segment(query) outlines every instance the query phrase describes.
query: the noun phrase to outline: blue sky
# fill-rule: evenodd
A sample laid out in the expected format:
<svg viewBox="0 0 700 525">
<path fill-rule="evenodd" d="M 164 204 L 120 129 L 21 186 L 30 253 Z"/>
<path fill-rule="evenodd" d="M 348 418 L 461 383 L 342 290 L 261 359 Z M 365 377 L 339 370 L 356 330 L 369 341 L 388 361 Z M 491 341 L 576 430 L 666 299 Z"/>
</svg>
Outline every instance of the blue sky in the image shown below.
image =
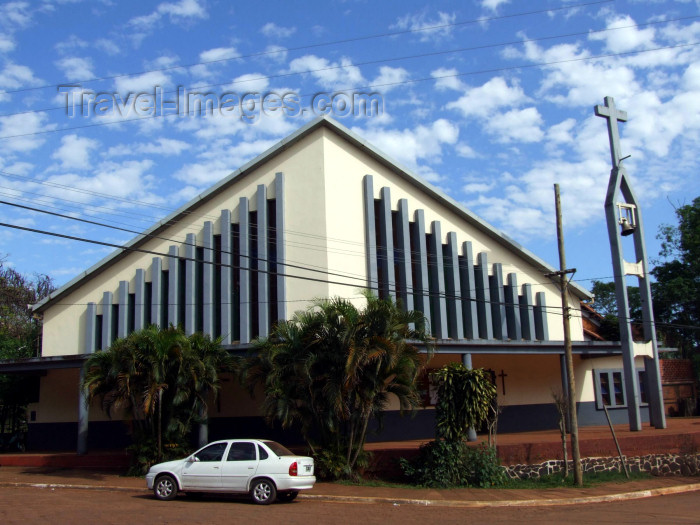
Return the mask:
<svg viewBox="0 0 700 525">
<path fill-rule="evenodd" d="M 0 6 L 0 199 L 141 231 L 314 117 L 310 94 L 378 91 L 384 103 L 381 116 L 333 115 L 342 123 L 556 267 L 557 261 L 553 183 L 561 185 L 568 266 L 579 269 L 573 279 L 586 288 L 594 278 L 609 280 L 613 272 L 602 207 L 611 167 L 605 120 L 594 116 L 593 107 L 609 95 L 630 117 L 621 127 L 623 156 L 643 211 L 649 255 L 655 258 L 660 248 L 655 237 L 660 224 L 675 223 L 674 206 L 690 203 L 700 192 L 700 8 L 698 1 L 472 0 L 457 2 L 386 2 L 352 1 L 233 3 L 220 0 L 176 0 L 160 2 L 48 0 L 7 2 Z M 108 254 L 108 248 L 1 227 L 0 251 L 21 273 L 48 273 L 61 285 Z M 162 90 L 167 101 L 178 88 L 230 96 L 285 95 L 306 111 L 250 111 L 251 121 L 232 112 L 203 116 L 149 113 L 149 106 L 130 105 L 138 94 Z M 2 204 L 0 222 L 120 244 L 134 236 L 128 233 L 44 215 Z M 75 91 L 104 97 L 100 111 L 87 103 L 71 117 L 65 106 Z M 111 109 L 115 100 L 127 104 L 121 115 Z"/>
</svg>

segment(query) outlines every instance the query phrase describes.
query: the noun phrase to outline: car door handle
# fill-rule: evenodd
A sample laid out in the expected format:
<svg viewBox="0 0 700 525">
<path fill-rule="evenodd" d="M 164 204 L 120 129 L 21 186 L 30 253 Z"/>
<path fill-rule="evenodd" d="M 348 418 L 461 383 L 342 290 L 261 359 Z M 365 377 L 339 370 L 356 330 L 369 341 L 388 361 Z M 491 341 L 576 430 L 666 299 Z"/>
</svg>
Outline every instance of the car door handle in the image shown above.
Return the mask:
<svg viewBox="0 0 700 525">
<path fill-rule="evenodd" d="M 255 467 L 248 467 L 249 470 L 254 470 Z"/>
<path fill-rule="evenodd" d="M 212 467 L 215 469 L 219 469 L 221 467 L 217 466 Z"/>
</svg>

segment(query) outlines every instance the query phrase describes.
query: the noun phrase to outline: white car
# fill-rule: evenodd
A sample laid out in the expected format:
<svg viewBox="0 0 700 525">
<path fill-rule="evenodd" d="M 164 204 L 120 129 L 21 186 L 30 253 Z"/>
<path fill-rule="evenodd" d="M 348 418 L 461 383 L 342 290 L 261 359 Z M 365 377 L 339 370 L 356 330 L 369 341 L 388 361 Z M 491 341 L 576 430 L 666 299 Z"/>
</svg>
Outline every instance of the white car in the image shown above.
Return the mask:
<svg viewBox="0 0 700 525">
<path fill-rule="evenodd" d="M 315 481 L 313 458 L 295 455 L 283 446 L 273 441 L 248 439 L 234 439 L 212 442 L 185 459 L 162 463 L 152 466 L 146 476 L 148 490 L 153 490 L 156 498 L 162 500 L 170 500 L 176 497 L 178 491 L 189 493 L 249 493 L 256 504 L 270 504 L 276 500 L 291 501 L 297 496 L 299 491 L 313 488 Z"/>
</svg>

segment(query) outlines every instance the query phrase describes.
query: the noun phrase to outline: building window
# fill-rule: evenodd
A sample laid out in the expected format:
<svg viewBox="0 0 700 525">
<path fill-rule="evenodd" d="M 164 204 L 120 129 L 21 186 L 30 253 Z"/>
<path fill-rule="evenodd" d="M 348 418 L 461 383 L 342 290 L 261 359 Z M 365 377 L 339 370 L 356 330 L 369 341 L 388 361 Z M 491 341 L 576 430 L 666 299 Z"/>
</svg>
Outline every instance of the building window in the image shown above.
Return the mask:
<svg viewBox="0 0 700 525">
<path fill-rule="evenodd" d="M 624 376 L 622 369 L 603 369 L 599 370 L 594 370 L 596 405 L 598 409 L 602 410 L 604 406 L 611 408 L 623 408 L 627 407 L 626 392 Z M 646 385 L 646 372 L 642 369 L 637 369 L 641 405 L 647 404 Z"/>
</svg>

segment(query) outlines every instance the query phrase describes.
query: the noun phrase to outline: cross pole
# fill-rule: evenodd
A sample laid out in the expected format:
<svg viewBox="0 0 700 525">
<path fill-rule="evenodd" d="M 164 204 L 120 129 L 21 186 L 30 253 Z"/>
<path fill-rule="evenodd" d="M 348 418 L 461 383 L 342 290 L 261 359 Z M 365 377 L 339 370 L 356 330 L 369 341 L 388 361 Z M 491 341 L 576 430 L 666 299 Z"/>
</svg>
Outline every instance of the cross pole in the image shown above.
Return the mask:
<svg viewBox="0 0 700 525">
<path fill-rule="evenodd" d="M 617 122 L 627 122 L 627 111 L 618 110 L 615 106 L 614 99 L 606 96 L 604 99 L 604 105 L 596 105 L 594 109 L 596 116 L 606 118 L 611 149 L 611 157 L 613 169 L 618 168 L 621 157 L 621 152 L 618 127 Z"/>
<path fill-rule="evenodd" d="M 605 97 L 604 104 L 595 106 L 594 111 L 596 116 L 606 118 L 610 144 L 612 167 L 605 203 L 605 211 L 612 256 L 625 384 L 630 430 L 635 431 L 641 430 L 640 397 L 639 380 L 635 363 L 635 346 L 632 333 L 626 278 L 628 265 L 623 258 L 623 249 L 619 227 L 616 198 L 620 192 L 626 203 L 632 206 L 636 228 L 633 233 L 635 268 L 642 268 L 641 274 L 636 270 L 629 274 L 638 275 L 645 341 L 651 344 L 652 357 L 645 357 L 646 383 L 649 400 L 649 411 L 651 423 L 657 428 L 666 428 L 659 369 L 657 344 L 654 324 L 641 212 L 622 161 L 618 123 L 627 121 L 627 113 L 616 108 L 613 97 Z"/>
</svg>

